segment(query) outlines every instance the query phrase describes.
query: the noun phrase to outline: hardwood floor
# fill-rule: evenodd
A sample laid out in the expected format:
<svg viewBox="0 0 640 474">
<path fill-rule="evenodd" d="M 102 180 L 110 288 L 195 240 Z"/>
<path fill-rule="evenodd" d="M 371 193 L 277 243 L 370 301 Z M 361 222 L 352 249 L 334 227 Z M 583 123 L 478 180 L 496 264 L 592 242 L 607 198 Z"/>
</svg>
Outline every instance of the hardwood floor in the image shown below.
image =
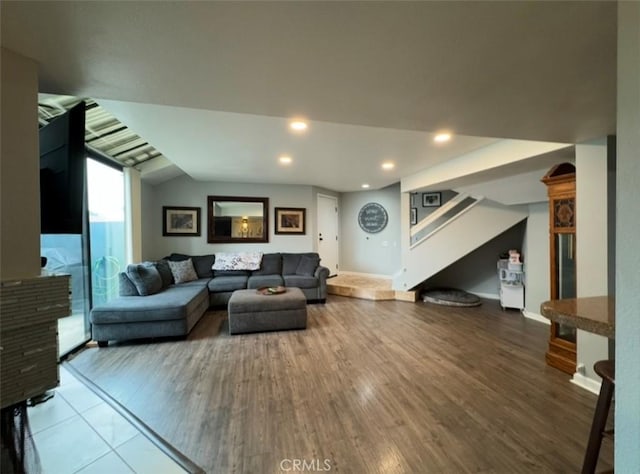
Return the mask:
<svg viewBox="0 0 640 474">
<path fill-rule="evenodd" d="M 225 310 L 208 312 L 186 340 L 114 344 L 104 349 L 90 348 L 77 355 L 70 363 L 208 473 L 268 473 L 291 469 L 296 458 L 320 470 L 330 467 L 332 472 L 361 473 L 478 473 L 579 472 L 597 397 L 569 383 L 569 377 L 543 362 L 549 327 L 523 318 L 518 312 L 503 312 L 493 300 L 475 308 L 457 308 L 393 301 L 369 301 L 330 296 L 326 305 L 310 305 L 308 330 L 228 336 Z M 604 441 L 599 468 L 611 468 L 613 445 Z"/>
</svg>

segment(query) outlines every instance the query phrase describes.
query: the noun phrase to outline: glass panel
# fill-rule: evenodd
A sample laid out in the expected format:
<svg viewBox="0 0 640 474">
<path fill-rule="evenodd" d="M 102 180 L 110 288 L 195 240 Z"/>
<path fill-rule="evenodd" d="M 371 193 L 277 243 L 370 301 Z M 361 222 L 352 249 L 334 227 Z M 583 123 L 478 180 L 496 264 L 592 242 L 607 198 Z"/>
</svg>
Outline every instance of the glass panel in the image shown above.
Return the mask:
<svg viewBox="0 0 640 474">
<path fill-rule="evenodd" d="M 44 269 L 51 273 L 63 273 L 71 275 L 71 300 L 72 312 L 71 316 L 58 319 L 59 349 L 59 356 L 64 355 L 90 339 L 88 316 L 89 312 L 89 294 L 86 282 L 88 273 L 83 256 L 83 244 L 82 235 L 60 234 L 46 234 L 41 236 L 41 255 L 47 258 L 47 264 Z"/>
<path fill-rule="evenodd" d="M 414 235 L 410 237 L 410 244 L 412 245 L 423 239 L 431 233 L 461 212 L 478 201 L 475 198 L 469 197 L 464 199 L 441 215 L 435 219 Z"/>
<path fill-rule="evenodd" d="M 575 327 L 570 327 L 559 323 L 555 323 L 555 330 L 556 338 L 562 339 L 572 343 L 576 343 L 577 338 L 576 333 L 577 335 Z"/>
<path fill-rule="evenodd" d="M 556 240 L 557 276 L 557 299 L 576 298 L 576 277 L 575 273 L 576 269 L 575 252 L 575 234 L 556 234 Z"/>
<path fill-rule="evenodd" d="M 556 234 L 556 241 L 557 275 L 557 299 L 576 298 L 576 273 L 575 246 L 575 234 L 569 233 L 567 234 Z M 576 341 L 576 332 L 575 328 L 566 326 L 561 324 L 556 324 L 556 337 L 575 343 Z"/>
<path fill-rule="evenodd" d="M 122 171 L 103 164 L 92 159 L 87 159 L 88 200 L 90 231 L 90 240 L 92 295 L 93 307 L 118 296 L 119 290 L 118 273 L 123 271 L 126 262 L 125 239 L 124 175 Z"/>
</svg>

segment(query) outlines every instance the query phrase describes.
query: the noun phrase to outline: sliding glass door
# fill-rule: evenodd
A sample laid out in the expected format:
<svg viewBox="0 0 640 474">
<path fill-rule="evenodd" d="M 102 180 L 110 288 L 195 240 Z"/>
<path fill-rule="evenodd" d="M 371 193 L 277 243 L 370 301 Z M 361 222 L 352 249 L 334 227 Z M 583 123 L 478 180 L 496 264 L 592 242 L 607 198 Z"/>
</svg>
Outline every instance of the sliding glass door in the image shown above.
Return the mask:
<svg viewBox="0 0 640 474">
<path fill-rule="evenodd" d="M 92 300 L 93 306 L 103 303 L 117 296 L 119 291 L 118 280 L 118 273 L 123 271 L 126 263 L 125 228 L 124 177 L 122 169 L 113 167 L 89 158 L 87 164 L 88 202 L 90 232 L 91 278 Z"/>
<path fill-rule="evenodd" d="M 87 157 L 87 195 L 88 221 L 83 234 L 41 234 L 41 255 L 47 258 L 46 270 L 53 273 L 66 273 L 71 275 L 72 315 L 58 320 L 59 345 L 59 357 L 63 356 L 91 339 L 89 314 L 92 307 L 110 300 L 118 295 L 118 273 L 124 269 L 126 252 L 125 237 L 124 176 L 121 168 L 108 165 Z"/>
</svg>

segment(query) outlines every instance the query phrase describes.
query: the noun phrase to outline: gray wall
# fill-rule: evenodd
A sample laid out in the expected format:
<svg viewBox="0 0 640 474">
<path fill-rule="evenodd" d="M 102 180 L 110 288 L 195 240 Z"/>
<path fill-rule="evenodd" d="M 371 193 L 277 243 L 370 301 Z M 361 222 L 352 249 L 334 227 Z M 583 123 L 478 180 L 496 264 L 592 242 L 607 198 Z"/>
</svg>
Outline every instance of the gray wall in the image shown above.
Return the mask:
<svg viewBox="0 0 640 474">
<path fill-rule="evenodd" d="M 549 206 L 548 202 L 529 204 L 529 216 L 526 223 L 526 229 L 523 247 L 523 251 L 525 258 L 525 309 L 527 313 L 532 313 L 540 317 L 540 307 L 541 303 L 550 299 L 550 260 L 549 237 Z"/>
<path fill-rule="evenodd" d="M 640 220 L 638 216 L 638 204 L 640 200 L 640 133 L 640 60 L 640 2 L 618 2 L 618 19 L 617 146 L 618 156 L 617 181 L 616 284 L 616 357 L 615 464 L 616 472 L 625 473 L 640 472 L 640 385 L 640 371 L 637 366 L 640 359 L 640 255 L 638 251 L 638 236 L 640 232 Z"/>
<path fill-rule="evenodd" d="M 424 287 L 450 287 L 464 290 L 481 296 L 498 298 L 499 290 L 497 271 L 497 261 L 500 254 L 511 249 L 517 249 L 522 251 L 525 228 L 525 221 L 509 229 L 435 275 L 424 283 Z M 526 263 L 526 255 L 523 255 Z"/>
<path fill-rule="evenodd" d="M 258 250 L 268 252 L 303 252 L 316 250 L 315 231 L 316 223 L 316 198 L 313 187 L 309 186 L 202 182 L 196 181 L 187 176 L 182 176 L 156 186 L 142 185 L 143 232 L 143 259 L 148 260 L 158 259 L 173 252 L 195 255 L 229 251 L 245 251 Z M 207 195 L 269 197 L 269 242 L 265 244 L 207 244 Z M 162 206 L 194 206 L 202 208 L 201 221 L 202 235 L 198 237 L 162 237 Z M 274 207 L 299 207 L 306 208 L 306 235 L 274 235 Z"/>
<path fill-rule="evenodd" d="M 399 270 L 401 265 L 400 244 L 400 227 L 401 223 L 400 214 L 400 185 L 396 184 L 379 190 L 341 193 L 340 216 L 340 270 L 345 271 L 385 275 L 391 276 Z M 363 231 L 358 224 L 358 214 L 363 205 L 370 202 L 380 203 L 387 211 L 389 218 L 388 224 L 384 230 L 376 234 L 370 234 Z"/>
</svg>

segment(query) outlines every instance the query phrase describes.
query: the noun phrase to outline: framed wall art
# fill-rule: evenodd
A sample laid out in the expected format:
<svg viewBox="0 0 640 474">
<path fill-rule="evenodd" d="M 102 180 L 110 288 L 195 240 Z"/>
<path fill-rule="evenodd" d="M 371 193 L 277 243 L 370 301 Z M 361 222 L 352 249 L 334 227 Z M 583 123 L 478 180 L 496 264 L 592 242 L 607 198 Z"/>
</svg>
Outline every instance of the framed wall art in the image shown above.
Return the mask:
<svg viewBox="0 0 640 474">
<path fill-rule="evenodd" d="M 275 234 L 283 234 L 304 235 L 306 232 L 306 208 L 285 208 L 275 207 Z"/>
<path fill-rule="evenodd" d="M 183 207 L 163 206 L 163 236 L 201 236 L 201 230 L 200 221 L 201 215 L 201 207 Z"/>
<path fill-rule="evenodd" d="M 422 194 L 422 207 L 439 207 L 441 204 L 441 192 L 430 192 Z"/>
</svg>

